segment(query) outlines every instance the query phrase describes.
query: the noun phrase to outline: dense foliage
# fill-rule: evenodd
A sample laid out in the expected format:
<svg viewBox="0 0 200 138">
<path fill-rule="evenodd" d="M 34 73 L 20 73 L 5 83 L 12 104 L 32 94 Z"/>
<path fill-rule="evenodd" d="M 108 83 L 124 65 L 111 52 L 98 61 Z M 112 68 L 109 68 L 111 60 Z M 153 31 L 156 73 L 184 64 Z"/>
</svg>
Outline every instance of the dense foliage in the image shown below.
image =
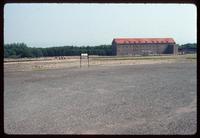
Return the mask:
<svg viewBox="0 0 200 138">
<path fill-rule="evenodd" d="M 198 46 L 194 43 L 187 43 L 189 44 L 184 44 L 179 46 L 179 49 L 186 49 L 184 48 L 191 49 L 196 49 L 197 47 Z"/>
<path fill-rule="evenodd" d="M 7 58 L 14 58 L 33 57 L 42 57 L 61 56 L 76 56 L 81 54 L 79 53 L 87 53 L 90 55 L 106 55 L 108 56 L 112 54 L 111 45 L 90 46 L 84 46 L 80 47 L 74 46 L 65 46 L 57 47 L 41 48 L 37 48 L 27 47 L 27 45 L 23 43 L 14 43 L 12 44 L 5 44 L 4 47 L 4 57 Z"/>
</svg>

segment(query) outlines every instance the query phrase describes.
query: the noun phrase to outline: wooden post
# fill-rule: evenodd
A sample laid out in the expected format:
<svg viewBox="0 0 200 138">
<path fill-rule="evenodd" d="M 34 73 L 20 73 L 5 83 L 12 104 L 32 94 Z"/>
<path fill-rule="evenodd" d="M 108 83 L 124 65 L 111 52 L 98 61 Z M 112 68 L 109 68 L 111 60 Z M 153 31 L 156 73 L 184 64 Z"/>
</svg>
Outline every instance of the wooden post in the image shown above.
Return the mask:
<svg viewBox="0 0 200 138">
<path fill-rule="evenodd" d="M 81 67 L 81 58 L 82 56 L 80 54 L 80 69 Z"/>
<path fill-rule="evenodd" d="M 89 54 L 88 56 L 88 68 L 89 66 Z"/>
</svg>

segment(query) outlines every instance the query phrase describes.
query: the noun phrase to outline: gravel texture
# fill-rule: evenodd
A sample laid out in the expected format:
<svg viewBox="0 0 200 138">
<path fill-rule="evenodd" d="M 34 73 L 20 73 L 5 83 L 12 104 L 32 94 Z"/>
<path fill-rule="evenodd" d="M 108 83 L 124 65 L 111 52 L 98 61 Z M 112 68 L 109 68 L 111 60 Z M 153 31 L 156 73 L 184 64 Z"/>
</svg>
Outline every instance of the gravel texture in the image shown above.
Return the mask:
<svg viewBox="0 0 200 138">
<path fill-rule="evenodd" d="M 8 134 L 195 134 L 197 130 L 197 111 L 196 68 L 196 62 L 191 63 L 174 63 L 147 65 L 135 65 L 113 66 L 90 67 L 47 70 L 18 72 L 4 72 L 4 131 Z"/>
</svg>

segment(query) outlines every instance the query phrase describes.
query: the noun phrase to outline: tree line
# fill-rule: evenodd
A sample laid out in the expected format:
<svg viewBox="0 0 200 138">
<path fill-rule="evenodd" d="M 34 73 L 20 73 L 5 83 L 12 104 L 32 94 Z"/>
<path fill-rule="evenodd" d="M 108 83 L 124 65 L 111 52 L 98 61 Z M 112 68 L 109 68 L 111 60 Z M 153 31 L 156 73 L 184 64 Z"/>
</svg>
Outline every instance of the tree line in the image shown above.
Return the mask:
<svg viewBox="0 0 200 138">
<path fill-rule="evenodd" d="M 62 56 L 77 56 L 81 54 L 79 53 L 87 53 L 90 55 L 95 55 L 108 56 L 112 55 L 112 52 L 111 45 L 107 45 L 91 46 L 84 46 L 80 47 L 74 46 L 65 46 L 55 47 L 41 48 L 29 47 L 24 43 L 13 43 L 11 44 L 5 44 L 4 47 L 4 57 L 7 58 L 17 58 L 32 57 L 30 58 L 37 57 L 43 57 Z"/>
<path fill-rule="evenodd" d="M 189 43 L 181 45 L 180 44 L 179 49 L 196 49 L 197 47 L 198 46 L 194 43 Z"/>
<path fill-rule="evenodd" d="M 79 53 L 88 53 L 89 55 L 93 55 L 108 56 L 112 55 L 112 49 L 111 45 L 107 45 L 91 46 L 80 46 L 82 47 L 74 46 L 65 46 L 55 47 L 41 48 L 29 47 L 24 43 L 12 43 L 10 44 L 5 44 L 4 47 L 4 57 L 7 58 L 22 58 L 26 57 L 30 58 L 37 57 L 43 57 L 62 56 L 77 56 L 81 54 Z M 188 43 L 179 46 L 179 49 L 188 48 L 196 48 L 196 44 L 195 43 L 191 44 L 192 43 Z"/>
</svg>

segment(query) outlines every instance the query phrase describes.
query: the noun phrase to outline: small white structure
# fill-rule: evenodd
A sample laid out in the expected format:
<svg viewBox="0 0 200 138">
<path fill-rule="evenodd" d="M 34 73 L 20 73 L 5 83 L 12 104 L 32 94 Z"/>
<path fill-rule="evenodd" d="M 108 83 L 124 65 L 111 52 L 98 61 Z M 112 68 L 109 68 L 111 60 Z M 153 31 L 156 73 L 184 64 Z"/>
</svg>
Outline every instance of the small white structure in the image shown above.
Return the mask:
<svg viewBox="0 0 200 138">
<path fill-rule="evenodd" d="M 82 59 L 87 58 L 88 60 L 88 68 L 89 66 L 89 57 L 88 53 L 81 53 L 80 56 L 80 68 L 82 65 Z"/>
<path fill-rule="evenodd" d="M 84 56 L 86 56 L 87 58 L 88 54 L 86 53 L 81 53 L 82 58 Z"/>
</svg>

